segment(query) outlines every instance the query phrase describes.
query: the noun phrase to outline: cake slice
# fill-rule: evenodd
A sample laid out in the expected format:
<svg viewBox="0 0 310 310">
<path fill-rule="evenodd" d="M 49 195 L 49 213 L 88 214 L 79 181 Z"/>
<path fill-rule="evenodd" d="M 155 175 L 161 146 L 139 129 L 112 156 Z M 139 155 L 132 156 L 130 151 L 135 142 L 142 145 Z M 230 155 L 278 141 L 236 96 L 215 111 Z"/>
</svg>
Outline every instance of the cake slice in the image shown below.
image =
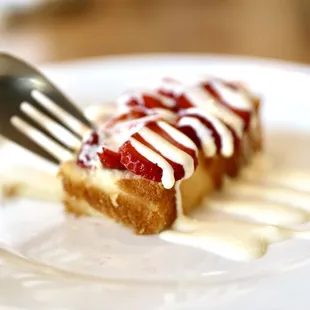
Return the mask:
<svg viewBox="0 0 310 310">
<path fill-rule="evenodd" d="M 64 191 L 64 203 L 67 211 L 77 215 L 100 216 L 106 215 L 123 224 L 130 227 L 138 234 L 157 234 L 171 226 L 177 218 L 189 212 L 199 205 L 203 198 L 221 187 L 224 176 L 236 177 L 241 168 L 250 161 L 254 153 L 261 149 L 260 103 L 258 98 L 253 95 L 241 84 L 228 82 L 218 79 L 210 79 L 196 82 L 189 85 L 172 80 L 165 80 L 162 86 L 152 90 L 126 93 L 117 100 L 118 113 L 86 137 L 76 158 L 62 164 L 59 171 Z"/>
</svg>

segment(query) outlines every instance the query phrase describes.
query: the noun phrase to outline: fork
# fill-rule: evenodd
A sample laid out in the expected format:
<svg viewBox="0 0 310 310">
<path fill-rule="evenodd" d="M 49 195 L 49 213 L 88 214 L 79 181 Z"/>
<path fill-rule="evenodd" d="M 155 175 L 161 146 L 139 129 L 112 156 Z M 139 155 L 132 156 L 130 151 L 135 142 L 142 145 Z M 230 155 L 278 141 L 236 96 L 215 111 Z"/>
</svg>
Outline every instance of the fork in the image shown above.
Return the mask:
<svg viewBox="0 0 310 310">
<path fill-rule="evenodd" d="M 29 64 L 18 58 L 6 53 L 0 53 L 0 134 L 10 140 L 38 155 L 48 160 L 57 164 L 72 157 L 74 153 L 80 145 L 83 138 L 86 132 L 94 129 L 94 126 L 76 106 L 38 70 Z"/>
</svg>

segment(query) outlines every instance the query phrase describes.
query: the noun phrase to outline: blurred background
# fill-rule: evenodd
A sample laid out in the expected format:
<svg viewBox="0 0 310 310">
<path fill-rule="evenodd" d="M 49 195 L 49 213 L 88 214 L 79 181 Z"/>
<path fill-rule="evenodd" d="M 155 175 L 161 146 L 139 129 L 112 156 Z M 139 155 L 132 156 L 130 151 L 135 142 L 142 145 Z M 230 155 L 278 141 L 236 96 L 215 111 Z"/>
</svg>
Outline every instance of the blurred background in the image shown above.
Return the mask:
<svg viewBox="0 0 310 310">
<path fill-rule="evenodd" d="M 165 52 L 185 52 L 226 54 L 256 56 L 281 59 L 305 63 L 310 63 L 310 0 L 0 0 L 0 49 L 12 52 L 34 63 L 61 61 L 88 57 L 121 54 Z"/>
</svg>

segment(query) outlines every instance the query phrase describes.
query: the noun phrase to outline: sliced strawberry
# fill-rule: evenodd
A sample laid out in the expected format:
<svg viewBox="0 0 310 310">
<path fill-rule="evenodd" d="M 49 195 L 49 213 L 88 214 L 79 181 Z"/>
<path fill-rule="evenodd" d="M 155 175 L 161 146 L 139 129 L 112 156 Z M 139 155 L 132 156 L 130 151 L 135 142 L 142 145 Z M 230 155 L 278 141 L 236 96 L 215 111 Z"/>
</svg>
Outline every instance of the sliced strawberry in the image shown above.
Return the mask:
<svg viewBox="0 0 310 310">
<path fill-rule="evenodd" d="M 239 109 L 233 107 L 223 100 L 223 99 L 215 89 L 212 85 L 211 83 L 203 83 L 202 85 L 207 92 L 220 103 L 224 105 L 230 109 L 232 111 L 243 119 L 245 126 L 245 131 L 247 131 L 249 127 L 251 115 L 251 113 L 252 112 Z M 226 86 L 231 88 L 233 90 L 238 90 L 237 85 L 236 85 L 229 83 L 225 83 Z"/>
<path fill-rule="evenodd" d="M 99 157 L 101 162 L 104 167 L 112 169 L 125 169 L 123 165 L 120 162 L 120 157 L 118 153 L 111 150 L 102 146 L 102 152 L 98 152 L 98 150 L 106 138 L 104 131 L 99 133 L 94 131 L 89 135 L 87 139 L 82 145 L 77 157 L 77 164 L 84 168 L 90 168 L 94 166 Z"/>
<path fill-rule="evenodd" d="M 113 118 L 106 123 L 105 128 L 111 128 L 118 123 L 132 120 L 141 118 L 146 116 L 147 115 L 143 109 L 144 108 L 138 107 L 134 107 L 136 108 L 133 108 L 129 111 L 125 113 L 119 115 Z"/>
<path fill-rule="evenodd" d="M 122 165 L 120 160 L 121 158 L 120 154 L 118 153 L 103 147 L 101 152 L 99 152 L 97 153 L 100 160 L 103 166 L 107 168 L 114 169 L 125 169 L 124 165 Z"/>
<path fill-rule="evenodd" d="M 172 99 L 176 99 L 179 97 L 174 93 L 172 92 L 174 91 L 171 91 L 163 89 L 158 89 L 158 91 L 157 92 L 161 95 Z"/>
<path fill-rule="evenodd" d="M 160 182 L 162 177 L 162 169 L 158 165 L 151 162 L 146 158 L 139 153 L 132 145 L 130 141 L 126 141 L 120 148 L 119 151 L 121 158 L 121 162 L 126 168 L 132 172 L 145 178 L 153 181 Z M 167 140 L 167 142 L 172 144 L 179 148 L 193 157 L 195 167 L 197 166 L 198 160 L 194 150 L 188 148 L 181 144 L 176 141 L 170 136 L 160 127 L 154 122 L 149 122 L 146 126 L 153 131 L 161 136 Z M 166 157 L 165 154 L 161 154 L 148 142 L 138 133 L 135 133 L 132 137 L 161 156 L 170 164 L 174 171 L 174 176 L 175 180 L 179 180 L 183 178 L 185 174 L 184 169 L 182 165 L 174 162 Z"/>
<path fill-rule="evenodd" d="M 167 108 L 167 106 L 163 104 L 163 103 L 160 99 L 155 97 L 156 96 L 146 95 L 148 94 L 144 95 L 143 96 L 144 106 L 149 109 L 158 108 Z"/>
<path fill-rule="evenodd" d="M 119 151 L 121 158 L 121 162 L 128 170 L 149 180 L 160 182 L 162 177 L 162 169 L 158 165 L 151 162 L 137 151 L 132 145 L 130 141 L 126 141 L 120 148 Z M 190 149 L 179 143 L 166 133 L 162 128 L 158 126 L 156 122 L 151 122 L 145 125 L 145 126 L 161 136 L 162 137 L 167 140 L 167 143 L 171 143 L 177 147 L 181 150 L 187 153 L 193 157 L 195 167 L 197 166 L 198 160 L 194 150 Z M 149 142 L 142 138 L 142 137 L 139 133 L 135 133 L 132 137 L 161 156 L 170 164 L 174 171 L 174 177 L 176 181 L 181 179 L 184 177 L 185 173 L 183 166 L 167 158 L 164 154 L 160 154 Z"/>
<path fill-rule="evenodd" d="M 187 98 L 183 93 L 177 100 L 176 106 L 178 111 L 180 110 L 187 109 L 195 106 L 187 99 Z"/>
<path fill-rule="evenodd" d="M 155 132 L 172 144 L 181 150 L 193 157 L 195 167 L 196 168 L 198 163 L 198 159 L 196 155 L 195 150 L 188 148 L 178 142 L 165 131 L 154 122 L 151 122 L 146 125 L 147 127 Z"/>
<path fill-rule="evenodd" d="M 139 104 L 138 100 L 133 98 L 134 99 L 131 99 L 128 101 L 126 103 L 127 106 L 132 107 L 139 106 Z"/>
<path fill-rule="evenodd" d="M 159 154 L 170 164 L 174 171 L 174 176 L 175 180 L 179 180 L 183 178 L 185 174 L 183 166 L 177 163 L 176 163 L 164 156 L 164 154 L 159 153 L 151 144 L 146 141 L 138 134 L 137 133 L 134 137 L 140 142 L 145 145 L 151 149 L 155 152 Z"/>
<path fill-rule="evenodd" d="M 182 115 L 179 119 L 180 121 L 182 117 L 191 117 L 196 118 L 201 122 L 211 131 L 214 140 L 219 154 L 221 149 L 222 145 L 221 139 L 219 134 L 214 127 L 207 119 L 202 116 L 194 114 L 188 114 Z M 195 131 L 189 126 L 181 126 L 177 128 L 185 133 L 185 134 L 195 142 L 197 146 L 201 147 L 201 142 Z M 199 143 L 196 143 L 198 139 Z"/>
<path fill-rule="evenodd" d="M 151 162 L 140 154 L 132 145 L 130 141 L 127 141 L 120 147 L 119 152 L 121 158 L 121 162 L 126 168 L 128 170 L 142 177 L 156 182 L 160 182 L 162 177 L 162 169 L 157 165 Z"/>
<path fill-rule="evenodd" d="M 89 168 L 91 167 L 93 162 L 96 157 L 96 151 L 100 142 L 100 137 L 98 133 L 99 132 L 94 131 L 89 134 L 88 138 L 84 141 L 79 152 L 77 156 L 77 164 L 81 167 L 85 168 Z"/>
<path fill-rule="evenodd" d="M 78 165 L 83 168 L 87 168 L 91 167 L 90 163 L 91 161 L 91 157 L 87 154 L 82 158 L 79 153 L 78 155 L 77 162 Z"/>
<path fill-rule="evenodd" d="M 195 130 L 191 127 L 186 125 L 187 126 L 178 126 L 178 129 L 192 140 L 200 150 L 201 147 L 201 142 L 198 136 L 197 135 Z"/>
<path fill-rule="evenodd" d="M 125 103 L 126 106 L 135 109 L 139 107 L 141 108 L 150 109 L 160 108 L 165 109 L 173 110 L 174 106 L 173 101 L 171 98 L 167 98 L 167 96 L 161 96 L 158 92 L 151 93 L 153 92 L 147 93 L 148 92 L 139 94 L 138 93 L 139 99 L 135 98 L 138 96 L 134 96 L 133 98 L 129 98 Z M 170 101 L 168 103 L 168 105 L 166 101 Z"/>
<path fill-rule="evenodd" d="M 100 140 L 98 132 L 94 131 L 88 136 L 88 137 L 86 141 L 83 143 L 85 144 L 93 146 L 95 146 L 99 144 L 99 140 Z"/>
<path fill-rule="evenodd" d="M 171 78 L 167 77 L 163 79 L 163 84 L 157 89 L 157 93 L 166 97 L 176 100 L 179 98 L 180 94 L 180 87 L 182 87 L 182 83 L 179 81 L 173 78 Z"/>
<path fill-rule="evenodd" d="M 192 117 L 196 118 L 204 124 L 211 132 L 217 148 L 217 153 L 220 154 L 221 146 L 222 148 L 222 143 L 220 135 L 208 120 L 202 116 L 194 114 L 189 113 L 179 118 L 179 120 L 183 117 Z M 188 136 L 200 149 L 201 146 L 201 142 L 194 129 L 189 126 L 178 126 L 178 129 Z M 240 148 L 240 143 L 241 143 L 240 139 L 230 125 L 229 125 L 225 123 L 223 124 L 231 131 L 234 141 L 234 149 L 237 150 Z"/>
<path fill-rule="evenodd" d="M 225 124 L 231 132 L 233 137 L 234 143 L 234 149 L 236 150 L 240 148 L 241 141 L 239 137 L 237 135 L 235 131 L 236 130 L 233 130 L 231 126 L 227 124 Z"/>
</svg>

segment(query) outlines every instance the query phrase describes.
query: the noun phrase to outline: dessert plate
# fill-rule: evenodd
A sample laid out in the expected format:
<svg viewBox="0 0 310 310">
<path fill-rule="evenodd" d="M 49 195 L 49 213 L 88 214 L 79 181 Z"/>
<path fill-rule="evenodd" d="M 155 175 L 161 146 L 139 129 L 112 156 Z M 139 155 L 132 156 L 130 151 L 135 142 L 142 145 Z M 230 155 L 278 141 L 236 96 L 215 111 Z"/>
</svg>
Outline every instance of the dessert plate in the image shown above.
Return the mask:
<svg viewBox="0 0 310 310">
<path fill-rule="evenodd" d="M 0 204 L 0 309 L 162 309 L 280 309 L 305 308 L 310 305 L 310 297 L 306 292 L 310 271 L 310 240 L 288 240 L 272 245 L 265 257 L 249 262 L 236 262 L 193 248 L 167 243 L 154 236 L 135 236 L 128 230 L 105 218 L 76 218 L 63 214 L 60 189 L 55 177 L 57 168 L 12 144 L 0 140 L 0 176 L 3 195 Z M 187 77 L 199 74 L 207 74 L 246 81 L 251 89 L 263 97 L 263 120 L 266 139 L 265 153 L 268 158 L 269 167 L 261 166 L 255 180 L 260 183 L 261 192 L 268 191 L 269 186 L 282 182 L 281 191 L 275 192 L 275 196 L 285 192 L 285 188 L 294 187 L 301 191 L 304 203 L 310 202 L 310 124 L 309 120 L 310 110 L 310 68 L 300 65 L 255 59 L 194 55 L 142 55 L 127 57 L 116 57 L 50 65 L 42 68 L 47 75 L 89 113 L 94 112 L 96 106 L 108 103 L 125 89 L 155 82 L 163 76 Z M 277 177 L 272 178 L 263 171 L 268 171 Z"/>
</svg>

